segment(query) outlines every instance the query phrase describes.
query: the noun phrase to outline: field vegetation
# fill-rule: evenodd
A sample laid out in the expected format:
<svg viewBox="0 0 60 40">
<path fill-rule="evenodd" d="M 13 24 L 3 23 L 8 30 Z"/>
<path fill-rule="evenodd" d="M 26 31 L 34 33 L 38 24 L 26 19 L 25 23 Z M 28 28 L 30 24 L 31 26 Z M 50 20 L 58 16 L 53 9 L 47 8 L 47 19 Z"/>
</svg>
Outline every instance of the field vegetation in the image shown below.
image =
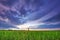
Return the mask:
<svg viewBox="0 0 60 40">
<path fill-rule="evenodd" d="M 16 30 L 0 30 L 0 40 L 60 40 L 60 31 L 28 31 Z"/>
</svg>

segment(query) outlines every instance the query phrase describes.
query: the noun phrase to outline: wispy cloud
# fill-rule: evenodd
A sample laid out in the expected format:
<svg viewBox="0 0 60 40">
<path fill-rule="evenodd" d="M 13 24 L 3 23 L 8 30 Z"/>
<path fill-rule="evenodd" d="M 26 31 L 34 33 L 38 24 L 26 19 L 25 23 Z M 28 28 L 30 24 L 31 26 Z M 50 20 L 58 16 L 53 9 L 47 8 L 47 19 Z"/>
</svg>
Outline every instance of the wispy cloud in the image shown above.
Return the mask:
<svg viewBox="0 0 60 40">
<path fill-rule="evenodd" d="M 53 25 L 60 24 L 60 22 L 55 21 L 57 22 L 46 21 L 48 20 L 55 17 L 55 16 L 60 15 L 59 11 L 60 13 L 60 0 L 0 0 L 0 21 L 4 22 L 2 23 L 0 23 L 0 25 L 1 27 L 1 24 L 5 23 L 7 23 L 3 25 L 8 25 L 6 24 L 10 25 L 8 26 L 7 27 L 11 29 L 13 27 L 16 27 L 21 29 L 22 28 L 29 28 L 27 27 L 32 28 L 38 28 L 39 25 Z M 5 28 L 5 26 L 3 27 L 1 28 Z M 11 25 L 12 27 L 10 28 Z M 60 18 L 59 17 L 59 19 L 60 19 Z"/>
</svg>

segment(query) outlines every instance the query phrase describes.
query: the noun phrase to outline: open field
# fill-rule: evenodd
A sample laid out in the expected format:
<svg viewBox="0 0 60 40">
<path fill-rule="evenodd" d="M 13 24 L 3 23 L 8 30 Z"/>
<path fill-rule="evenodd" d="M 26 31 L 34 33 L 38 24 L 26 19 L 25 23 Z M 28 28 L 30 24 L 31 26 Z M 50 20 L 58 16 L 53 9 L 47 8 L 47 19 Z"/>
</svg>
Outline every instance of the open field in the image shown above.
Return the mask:
<svg viewBox="0 0 60 40">
<path fill-rule="evenodd" d="M 28 31 L 16 30 L 0 30 L 0 40 L 60 40 L 60 31 L 59 30 L 55 31 Z"/>
</svg>

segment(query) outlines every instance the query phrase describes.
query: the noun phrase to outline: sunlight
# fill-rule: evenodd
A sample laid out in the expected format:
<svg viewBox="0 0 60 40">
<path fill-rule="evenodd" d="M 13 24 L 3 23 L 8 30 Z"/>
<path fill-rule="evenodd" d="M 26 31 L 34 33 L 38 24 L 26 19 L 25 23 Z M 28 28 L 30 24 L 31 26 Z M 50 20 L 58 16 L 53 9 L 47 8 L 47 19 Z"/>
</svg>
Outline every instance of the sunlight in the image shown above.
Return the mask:
<svg viewBox="0 0 60 40">
<path fill-rule="evenodd" d="M 25 23 L 21 25 L 17 25 L 18 28 L 21 29 L 25 29 L 32 28 L 36 28 L 40 25 L 43 25 L 44 23 L 32 22 L 28 22 L 26 23 Z"/>
<path fill-rule="evenodd" d="M 27 24 L 18 25 L 16 26 L 20 29 L 25 29 L 29 28 L 30 25 L 26 23 Z"/>
</svg>

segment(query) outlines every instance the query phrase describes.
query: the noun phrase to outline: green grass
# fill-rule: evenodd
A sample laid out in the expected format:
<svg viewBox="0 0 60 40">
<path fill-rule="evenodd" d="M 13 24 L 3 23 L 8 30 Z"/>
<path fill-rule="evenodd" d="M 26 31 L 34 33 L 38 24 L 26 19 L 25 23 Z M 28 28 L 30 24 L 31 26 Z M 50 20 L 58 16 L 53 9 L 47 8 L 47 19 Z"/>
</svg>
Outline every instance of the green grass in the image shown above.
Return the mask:
<svg viewBox="0 0 60 40">
<path fill-rule="evenodd" d="M 14 30 L 16 31 L 10 30 L 0 30 L 0 40 L 60 40 L 60 31 L 24 31 Z"/>
</svg>

